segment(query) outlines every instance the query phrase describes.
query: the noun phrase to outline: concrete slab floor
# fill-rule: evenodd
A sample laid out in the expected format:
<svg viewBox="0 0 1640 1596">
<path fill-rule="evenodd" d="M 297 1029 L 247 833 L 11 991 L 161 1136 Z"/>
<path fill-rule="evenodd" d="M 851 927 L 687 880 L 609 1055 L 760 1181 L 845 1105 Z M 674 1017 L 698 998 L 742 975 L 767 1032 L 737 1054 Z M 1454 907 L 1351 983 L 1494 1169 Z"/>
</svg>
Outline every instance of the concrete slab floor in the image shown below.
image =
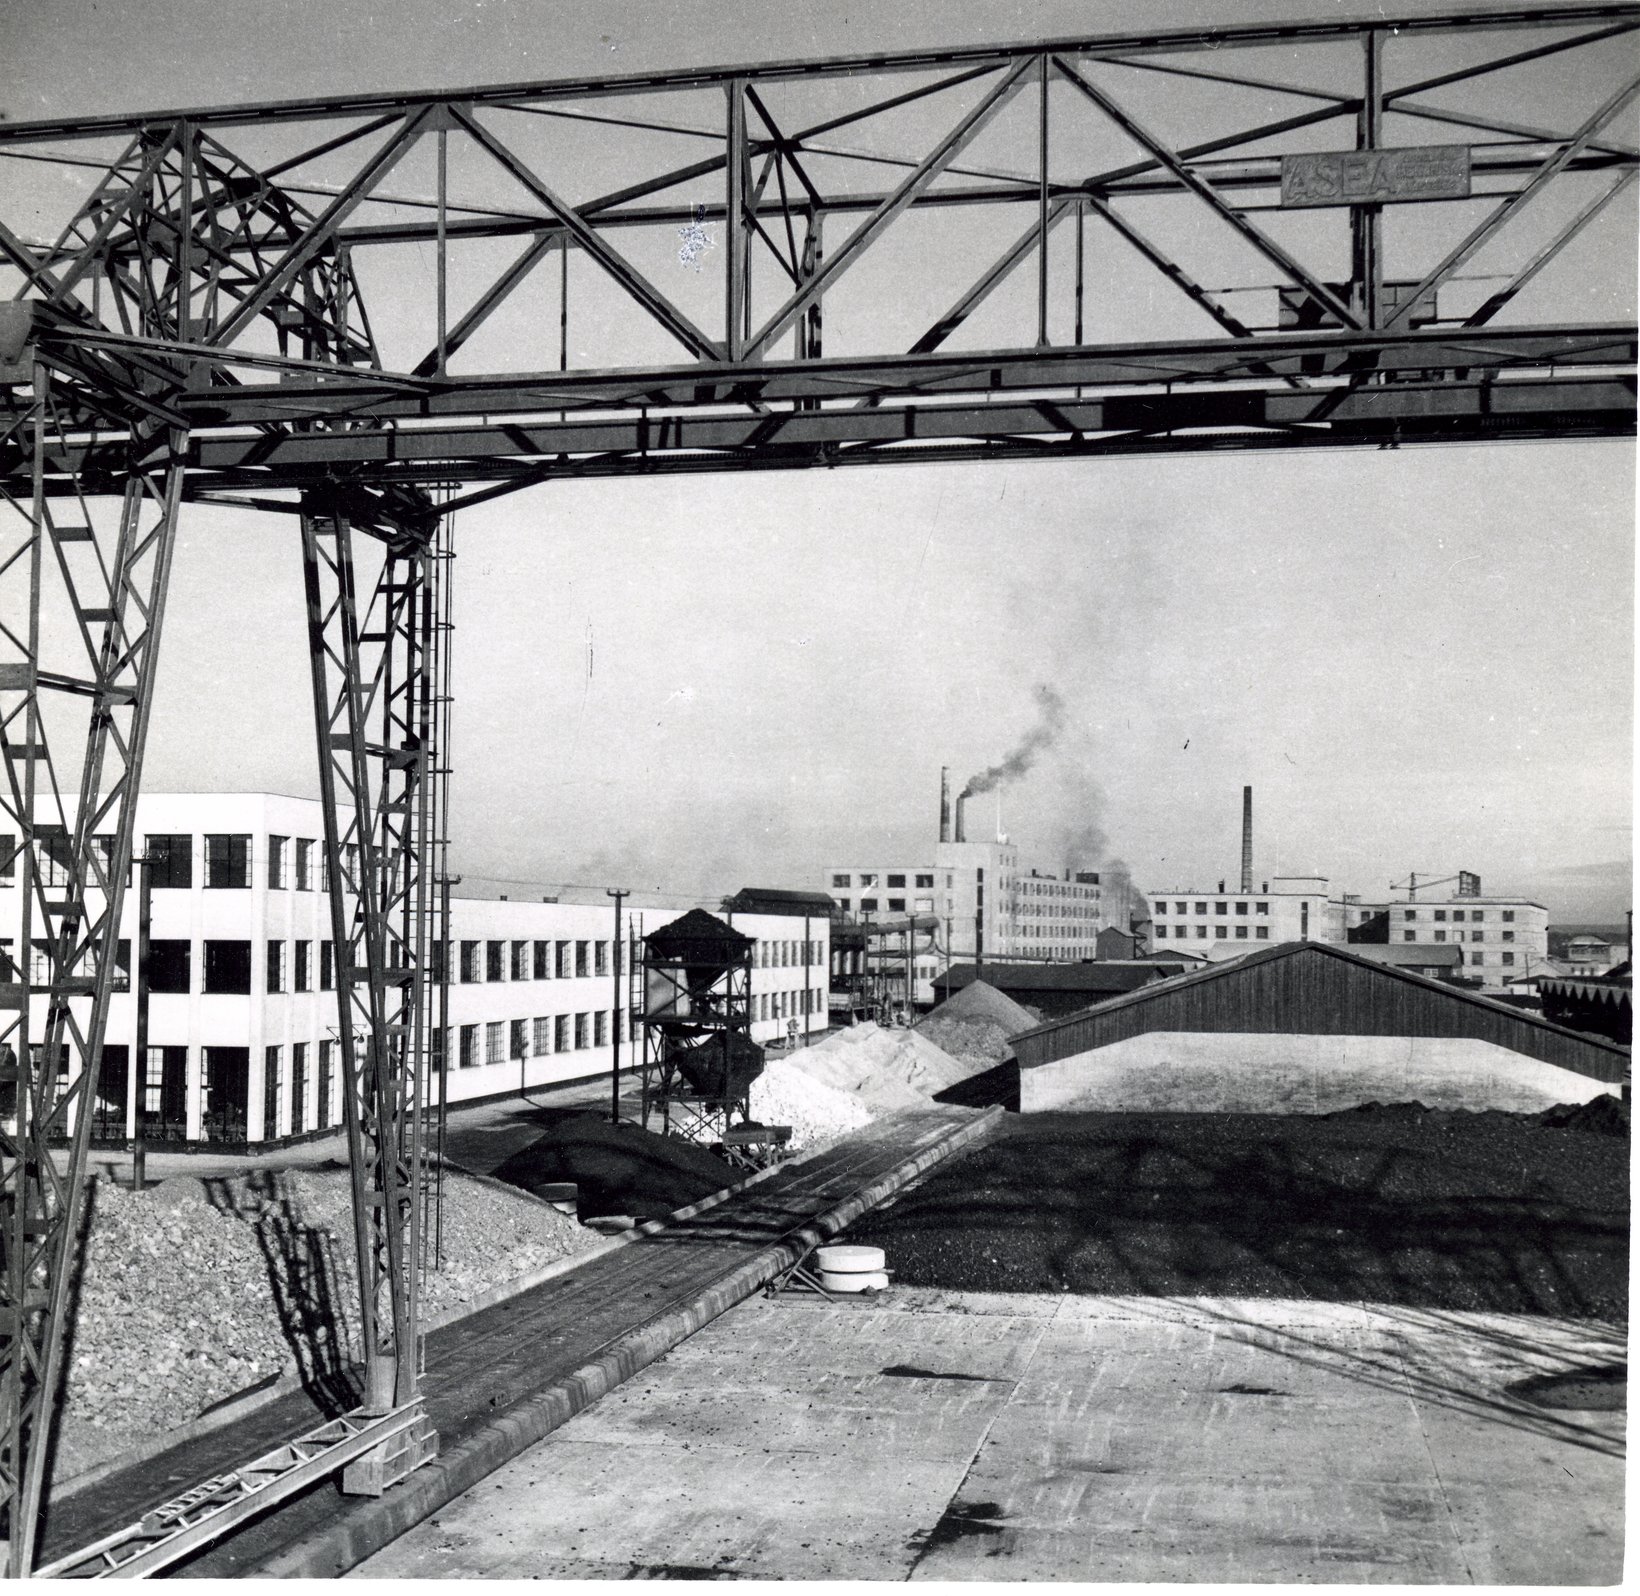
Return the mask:
<svg viewBox="0 0 1640 1596">
<path fill-rule="evenodd" d="M 1544 1406 L 1512 1387 L 1525 1380 L 1625 1362 L 1626 1332 L 1615 1325 L 1314 1302 L 997 1295 L 897 1289 L 875 1303 L 832 1307 L 812 1298 L 754 1299 L 736 1308 L 353 1572 L 363 1578 L 610 1578 L 645 1577 L 1600 1584 L 1622 1580 L 1625 1412 Z"/>
</svg>

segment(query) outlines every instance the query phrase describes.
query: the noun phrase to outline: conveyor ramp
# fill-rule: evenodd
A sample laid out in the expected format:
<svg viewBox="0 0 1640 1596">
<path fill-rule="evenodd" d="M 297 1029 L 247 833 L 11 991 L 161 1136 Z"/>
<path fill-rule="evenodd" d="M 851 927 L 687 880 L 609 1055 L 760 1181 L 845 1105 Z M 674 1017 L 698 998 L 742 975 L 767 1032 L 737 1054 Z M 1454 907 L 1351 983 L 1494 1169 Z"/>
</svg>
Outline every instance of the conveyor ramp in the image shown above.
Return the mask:
<svg viewBox="0 0 1640 1596">
<path fill-rule="evenodd" d="M 440 1437 L 440 1456 L 381 1498 L 346 1496 L 328 1478 L 195 1556 L 178 1571 L 191 1576 L 273 1575 L 322 1577 L 339 1575 L 473 1485 L 614 1386 L 790 1267 L 812 1243 L 830 1237 L 948 1155 L 986 1135 L 1002 1111 L 932 1106 L 888 1115 L 812 1159 L 783 1166 L 700 1211 L 689 1211 L 570 1272 L 433 1332 L 427 1340 L 425 1402 Z M 302 1390 L 223 1428 L 107 1477 L 56 1504 L 47 1521 L 43 1561 L 52 1561 L 123 1527 L 194 1482 L 232 1469 L 310 1430 L 351 1396 L 327 1409 L 322 1397 Z"/>
</svg>

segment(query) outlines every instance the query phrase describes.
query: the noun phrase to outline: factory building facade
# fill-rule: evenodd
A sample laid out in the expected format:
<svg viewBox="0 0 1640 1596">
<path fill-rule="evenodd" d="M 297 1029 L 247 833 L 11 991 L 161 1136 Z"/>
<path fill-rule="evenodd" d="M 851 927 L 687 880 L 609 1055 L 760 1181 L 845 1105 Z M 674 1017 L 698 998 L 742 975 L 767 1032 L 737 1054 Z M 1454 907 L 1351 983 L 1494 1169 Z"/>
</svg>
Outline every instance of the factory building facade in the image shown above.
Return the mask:
<svg viewBox="0 0 1640 1596">
<path fill-rule="evenodd" d="M 999 832 L 989 839 L 968 837 L 963 798 L 956 801 L 954 822 L 947 773 L 943 771 L 939 838 L 922 862 L 897 864 L 827 864 L 817 884 L 834 899 L 839 915 L 847 922 L 869 924 L 902 917 L 934 916 L 938 926 L 931 945 L 916 956 L 914 1001 L 925 1005 L 934 1001 L 934 980 L 945 968 L 962 959 L 999 958 L 1070 962 L 1097 958 L 1099 933 L 1107 927 L 1099 872 L 1074 868 L 1059 873 L 1021 866 L 1020 849 Z"/>
<path fill-rule="evenodd" d="M 324 878 L 322 806 L 315 800 L 268 794 L 149 794 L 138 798 L 135 849 L 151 859 L 150 1005 L 147 1056 L 133 1060 L 137 1000 L 131 982 L 138 907 L 134 881 L 125 893 L 116 962 L 123 980 L 111 1000 L 93 1127 L 98 1140 L 223 1144 L 267 1143 L 333 1129 L 343 1120 L 334 951 Z M 444 1061 L 448 1101 L 454 1104 L 609 1072 L 620 1012 L 623 1069 L 638 1063 L 641 1018 L 632 1010 L 643 937 L 686 911 L 632 908 L 622 915 L 618 987 L 613 904 L 514 901 L 452 898 L 447 945 L 432 948 L 432 971 L 449 968 L 447 1028 L 433 1043 L 433 1071 Z M 754 939 L 752 1039 L 762 1044 L 826 1028 L 830 919 L 781 913 L 734 914 L 735 929 Z M 19 871 L 0 866 L 0 979 L 44 980 L 43 963 L 26 974 L 14 971 L 22 908 Z M 46 1000 L 32 997 L 31 1035 L 40 1035 Z M 0 836 L 0 861 L 11 861 L 17 841 Z"/>
<path fill-rule="evenodd" d="M 1529 899 L 1481 896 L 1480 876 L 1463 870 L 1393 901 L 1368 901 L 1354 894 L 1330 895 L 1327 877 L 1277 876 L 1253 886 L 1252 789 L 1243 790 L 1241 878 L 1238 891 L 1228 891 L 1222 879 L 1215 890 L 1165 889 L 1150 894 L 1154 951 L 1196 949 L 1217 963 L 1255 949 L 1259 943 L 1311 942 L 1440 947 L 1438 960 L 1442 974 L 1497 990 L 1548 958 L 1547 910 Z M 1458 885 L 1446 894 L 1431 891 L 1451 881 Z"/>
<path fill-rule="evenodd" d="M 1211 954 L 1213 943 L 1249 944 L 1315 941 L 1342 942 L 1345 938 L 1344 904 L 1330 898 L 1325 877 L 1279 877 L 1261 884 L 1258 890 L 1226 891 L 1222 881 L 1214 891 L 1171 888 L 1150 893 L 1153 947 L 1158 953 L 1177 946 Z"/>
</svg>

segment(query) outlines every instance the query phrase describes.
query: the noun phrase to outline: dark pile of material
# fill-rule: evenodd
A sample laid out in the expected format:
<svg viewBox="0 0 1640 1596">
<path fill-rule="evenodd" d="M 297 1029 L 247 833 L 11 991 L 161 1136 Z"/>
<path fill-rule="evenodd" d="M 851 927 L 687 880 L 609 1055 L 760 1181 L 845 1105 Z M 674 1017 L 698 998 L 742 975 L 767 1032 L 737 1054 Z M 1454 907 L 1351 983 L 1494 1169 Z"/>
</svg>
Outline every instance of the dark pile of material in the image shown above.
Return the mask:
<svg viewBox="0 0 1640 1596">
<path fill-rule="evenodd" d="M 942 1165 L 901 1199 L 851 1227 L 848 1240 L 884 1247 L 898 1283 L 973 1290 L 1287 1297 L 1623 1319 L 1627 1311 L 1628 1142 L 1622 1137 L 1533 1122 L 1545 1116 L 1434 1114 L 1412 1108 L 1315 1117 L 1100 1113 L 1023 1115 L 1004 1120 L 994 1140 Z"/>
<path fill-rule="evenodd" d="M 1515 1113 L 1496 1109 L 1474 1110 L 1433 1109 L 1418 1101 L 1386 1104 L 1375 1101 L 1332 1112 L 1322 1118 L 1333 1119 L 1366 1117 L 1383 1122 L 1418 1123 L 1433 1128 L 1492 1122 L 1522 1126 L 1576 1130 L 1592 1134 L 1627 1137 L 1630 1133 L 1630 1106 L 1610 1093 L 1603 1093 L 1584 1103 L 1556 1105 L 1534 1113 Z"/>
<path fill-rule="evenodd" d="M 534 1142 L 512 1155 L 493 1170 L 495 1177 L 533 1193 L 542 1186 L 573 1181 L 578 1187 L 578 1212 L 582 1220 L 616 1213 L 640 1219 L 657 1218 L 723 1189 L 736 1178 L 728 1165 L 703 1148 L 626 1123 L 612 1127 L 606 1116 L 591 1112 L 541 1111 L 542 1132 Z"/>
</svg>

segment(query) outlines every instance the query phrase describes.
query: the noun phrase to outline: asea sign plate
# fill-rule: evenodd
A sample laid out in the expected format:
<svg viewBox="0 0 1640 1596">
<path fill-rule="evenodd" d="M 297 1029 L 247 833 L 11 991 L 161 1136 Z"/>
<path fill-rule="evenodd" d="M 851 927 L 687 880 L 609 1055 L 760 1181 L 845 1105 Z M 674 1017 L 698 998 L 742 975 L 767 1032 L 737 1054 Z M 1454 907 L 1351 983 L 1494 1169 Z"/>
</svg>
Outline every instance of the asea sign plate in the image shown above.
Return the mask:
<svg viewBox="0 0 1640 1596">
<path fill-rule="evenodd" d="M 1470 149 L 1466 145 L 1399 148 L 1283 156 L 1281 164 L 1281 202 L 1284 207 L 1325 206 L 1464 198 L 1470 195 Z"/>
</svg>

